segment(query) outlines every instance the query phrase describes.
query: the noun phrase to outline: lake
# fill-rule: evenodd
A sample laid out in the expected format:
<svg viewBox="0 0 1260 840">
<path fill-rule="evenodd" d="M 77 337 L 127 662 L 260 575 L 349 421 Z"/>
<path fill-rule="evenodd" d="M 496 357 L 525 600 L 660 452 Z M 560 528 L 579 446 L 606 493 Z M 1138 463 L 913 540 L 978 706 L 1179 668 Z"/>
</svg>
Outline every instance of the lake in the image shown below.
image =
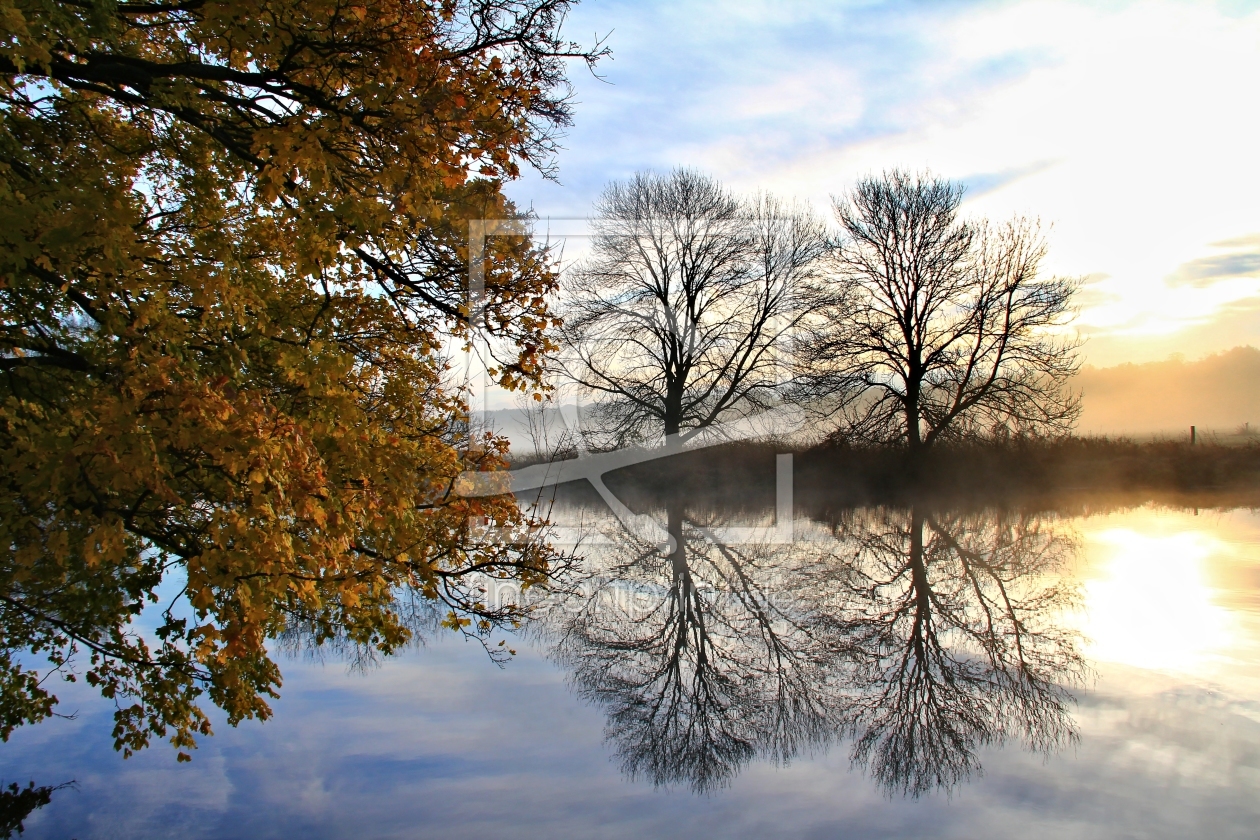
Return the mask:
<svg viewBox="0 0 1260 840">
<path fill-rule="evenodd" d="M 517 654 L 499 668 L 479 644 L 434 628 L 414 650 L 365 667 L 299 650 L 281 660 L 285 681 L 272 721 L 228 727 L 221 716 L 186 765 L 161 741 L 127 761 L 111 748 L 112 706 L 81 685 L 60 688 L 62 718 L 19 729 L 0 753 L 0 779 L 48 786 L 74 781 L 26 820 L 26 837 L 635 837 L 1254 837 L 1260 818 L 1260 513 L 1229 500 L 1071 499 L 1003 508 L 942 502 L 831 509 L 767 492 L 745 506 L 656 497 L 611 482 L 621 516 L 586 485 L 564 492 L 551 507 L 552 539 L 575 559 L 553 592 L 489 585 L 489 598 L 525 600 L 535 607 L 532 620 L 505 641 Z"/>
</svg>

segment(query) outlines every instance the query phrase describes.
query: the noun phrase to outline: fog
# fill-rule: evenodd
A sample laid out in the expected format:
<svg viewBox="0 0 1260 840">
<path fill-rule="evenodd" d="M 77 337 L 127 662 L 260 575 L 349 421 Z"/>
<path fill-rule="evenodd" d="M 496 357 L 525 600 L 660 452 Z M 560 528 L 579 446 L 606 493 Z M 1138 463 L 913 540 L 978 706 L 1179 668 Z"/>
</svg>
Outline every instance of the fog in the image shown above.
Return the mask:
<svg viewBox="0 0 1260 840">
<path fill-rule="evenodd" d="M 1201 432 L 1233 437 L 1248 426 L 1251 432 L 1260 431 L 1260 350 L 1246 345 L 1192 362 L 1175 357 L 1164 361 L 1142 364 L 1126 364 L 1108 368 L 1084 367 L 1073 384 L 1083 394 L 1083 411 L 1077 425 L 1077 434 L 1136 435 L 1185 435 L 1192 424 Z"/>
</svg>

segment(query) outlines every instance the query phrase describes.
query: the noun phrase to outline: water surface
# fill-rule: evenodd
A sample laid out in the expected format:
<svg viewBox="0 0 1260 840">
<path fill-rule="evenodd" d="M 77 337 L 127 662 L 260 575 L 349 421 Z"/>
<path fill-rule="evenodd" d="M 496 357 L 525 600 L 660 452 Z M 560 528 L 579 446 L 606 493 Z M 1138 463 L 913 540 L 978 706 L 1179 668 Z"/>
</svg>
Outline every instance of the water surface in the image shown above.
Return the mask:
<svg viewBox="0 0 1260 840">
<path fill-rule="evenodd" d="M 272 721 L 229 727 L 221 720 L 186 765 L 161 743 L 125 762 L 110 746 L 111 706 L 83 688 L 64 687 L 61 709 L 77 715 L 18 730 L 0 752 L 3 781 L 76 782 L 27 820 L 27 837 L 583 837 L 1186 837 L 1253 837 L 1260 817 L 1260 514 L 1250 510 L 1139 505 L 1027 510 L 873 507 L 794 517 L 788 536 L 772 511 L 704 509 L 679 500 L 638 501 L 636 511 L 653 517 L 628 531 L 599 502 L 578 500 L 553 511 L 581 560 L 563 588 L 537 603 L 537 619 L 509 641 L 517 657 L 499 669 L 476 643 L 434 632 L 421 647 L 361 672 L 301 656 L 283 663 L 285 684 Z"/>
</svg>

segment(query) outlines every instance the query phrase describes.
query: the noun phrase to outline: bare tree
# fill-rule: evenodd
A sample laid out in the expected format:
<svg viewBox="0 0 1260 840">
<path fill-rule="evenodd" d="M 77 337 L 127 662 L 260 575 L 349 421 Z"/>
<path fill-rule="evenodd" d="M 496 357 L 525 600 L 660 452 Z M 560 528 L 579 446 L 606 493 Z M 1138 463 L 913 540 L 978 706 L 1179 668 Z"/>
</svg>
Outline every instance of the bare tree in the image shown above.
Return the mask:
<svg viewBox="0 0 1260 840">
<path fill-rule="evenodd" d="M 577 451 L 576 435 L 565 420 L 561 408 L 557 406 L 554 391 L 540 394 L 518 394 L 515 400 L 518 415 L 522 418 L 532 449 L 525 452 L 525 457 L 537 461 L 547 461 L 573 457 Z"/>
<path fill-rule="evenodd" d="M 640 172 L 627 182 L 610 184 L 597 206 L 593 255 L 574 270 L 567 281 L 563 336 L 572 357 L 566 372 L 595 402 L 592 418 L 612 446 L 661 434 L 688 437 L 718 421 L 769 407 L 781 399 L 786 370 L 783 339 L 804 314 L 805 291 L 827 246 L 824 227 L 805 210 L 764 195 L 745 201 L 733 196 L 712 178 L 681 168 L 666 176 Z"/>
<path fill-rule="evenodd" d="M 626 774 L 662 785 L 686 783 L 699 793 L 728 785 L 741 768 L 758 756 L 786 764 L 802 751 L 822 743 L 844 725 L 828 702 L 827 677 L 846 670 L 847 641 L 835 631 L 840 625 L 825 613 L 812 611 L 781 588 L 796 562 L 814 566 L 815 558 L 791 557 L 791 545 L 777 550 L 765 545 L 726 545 L 709 526 L 721 521 L 688 515 L 679 501 L 670 500 L 664 511 L 674 549 L 664 558 L 656 547 L 626 533 L 614 538 L 608 551 L 587 557 L 588 575 L 579 593 L 563 595 L 540 617 L 552 642 L 552 658 L 572 671 L 572 683 L 582 697 L 599 705 L 608 714 L 606 733 Z"/>
<path fill-rule="evenodd" d="M 570 590 L 554 592 L 532 616 L 531 629 L 547 644 L 554 660 L 570 671 L 573 688 L 607 714 L 606 734 L 625 773 L 661 784 L 685 783 L 702 792 L 725 786 L 757 757 L 785 764 L 803 752 L 851 739 L 851 757 L 887 792 L 914 796 L 953 789 L 981 771 L 982 748 L 1016 743 L 1048 756 L 1077 740 L 1072 689 L 1087 677 L 1078 631 L 1060 619 L 1078 604 L 1079 588 L 1064 572 L 1077 551 L 1073 536 L 1042 515 L 1006 512 L 871 508 L 846 511 L 833 524 L 833 539 L 780 545 L 724 542 L 721 512 L 697 514 L 674 499 L 663 506 L 674 550 L 664 558 L 657 545 L 627 533 L 592 531 L 612 538 L 586 556 Z"/>
<path fill-rule="evenodd" d="M 836 530 L 841 542 L 857 547 L 841 575 L 832 577 L 838 613 L 844 617 L 853 646 L 864 653 L 846 685 L 853 760 L 866 768 L 884 790 L 917 796 L 936 789 L 950 790 L 980 770 L 979 748 L 1015 741 L 1046 756 L 1076 741 L 1071 688 L 1087 676 L 1078 632 L 1058 621 L 1077 601 L 1077 587 L 1060 573 L 1074 555 L 1075 541 L 1039 516 L 1004 513 L 965 514 L 914 510 L 863 509 L 845 517 Z"/>
<path fill-rule="evenodd" d="M 1064 335 L 1077 282 L 1038 274 L 1047 249 L 1036 222 L 1018 218 L 1000 226 L 960 220 L 958 210 L 964 187 L 938 178 L 895 171 L 861 181 L 848 197 L 834 204 L 843 235 L 835 250 L 832 282 L 812 321 L 813 386 L 832 399 L 828 405 L 839 435 L 906 444 L 912 452 L 927 448 L 939 439 L 998 433 L 1055 433 L 1068 431 L 1079 412 L 1079 401 L 1066 386 L 1079 367 L 1075 340 Z"/>
</svg>

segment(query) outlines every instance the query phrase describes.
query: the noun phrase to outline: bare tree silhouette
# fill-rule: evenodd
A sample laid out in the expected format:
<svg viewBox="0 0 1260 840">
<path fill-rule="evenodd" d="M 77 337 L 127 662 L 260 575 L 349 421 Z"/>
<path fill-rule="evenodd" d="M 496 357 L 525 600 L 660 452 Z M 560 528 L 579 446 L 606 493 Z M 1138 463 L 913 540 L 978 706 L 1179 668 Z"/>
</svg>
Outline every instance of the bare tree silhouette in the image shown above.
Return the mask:
<svg viewBox="0 0 1260 840">
<path fill-rule="evenodd" d="M 929 512 L 868 509 L 855 512 L 836 529 L 842 544 L 855 547 L 850 562 L 836 578 L 845 626 L 861 656 L 847 686 L 849 731 L 854 737 L 853 756 L 885 790 L 916 796 L 937 788 L 950 789 L 980 770 L 977 750 L 1016 739 L 1030 749 L 1049 753 L 1075 739 L 1070 688 L 1085 675 L 1076 632 L 1056 623 L 1076 596 L 1074 587 L 1055 575 L 1073 551 L 1073 542 L 1035 517 L 1003 514 L 955 515 Z"/>
<path fill-rule="evenodd" d="M 1069 430 L 1079 412 L 1079 400 L 1068 391 L 1067 382 L 1078 369 L 1077 342 L 1064 334 L 1077 282 L 1038 273 L 1047 249 L 1036 222 L 1018 218 L 999 226 L 959 219 L 962 186 L 936 178 L 895 171 L 859 182 L 847 199 L 837 200 L 834 208 L 842 229 L 829 289 L 819 300 L 812 317 L 810 396 L 829 398 L 822 401 L 840 437 L 904 443 L 912 452 L 929 447 L 937 440 L 989 433 L 1056 433 Z"/>
<path fill-rule="evenodd" d="M 571 359 L 566 366 L 567 375 L 596 401 L 591 417 L 609 446 L 667 435 L 689 436 L 714 423 L 777 404 L 789 375 L 785 339 L 816 296 L 807 293 L 827 244 L 823 225 L 805 210 L 764 195 L 743 201 L 726 191 L 715 179 L 681 168 L 666 176 L 641 172 L 627 182 L 610 184 L 597 205 L 593 254 L 566 279 L 563 338 Z"/>
<path fill-rule="evenodd" d="M 703 523 L 684 515 L 681 504 L 668 504 L 668 528 L 675 549 L 667 556 L 627 535 L 607 554 L 608 562 L 592 570 L 582 595 L 551 612 L 554 658 L 571 669 L 577 693 L 605 708 L 608 715 L 607 733 L 627 775 L 648 778 L 655 784 L 688 783 L 699 792 L 721 786 L 757 755 L 786 763 L 808 745 L 822 742 L 835 725 L 825 695 L 818 691 L 817 678 L 844 655 L 844 642 L 828 626 L 830 617 L 800 611 L 800 600 L 780 597 L 776 566 L 784 559 L 764 546 L 728 546 L 714 540 Z"/>
</svg>

